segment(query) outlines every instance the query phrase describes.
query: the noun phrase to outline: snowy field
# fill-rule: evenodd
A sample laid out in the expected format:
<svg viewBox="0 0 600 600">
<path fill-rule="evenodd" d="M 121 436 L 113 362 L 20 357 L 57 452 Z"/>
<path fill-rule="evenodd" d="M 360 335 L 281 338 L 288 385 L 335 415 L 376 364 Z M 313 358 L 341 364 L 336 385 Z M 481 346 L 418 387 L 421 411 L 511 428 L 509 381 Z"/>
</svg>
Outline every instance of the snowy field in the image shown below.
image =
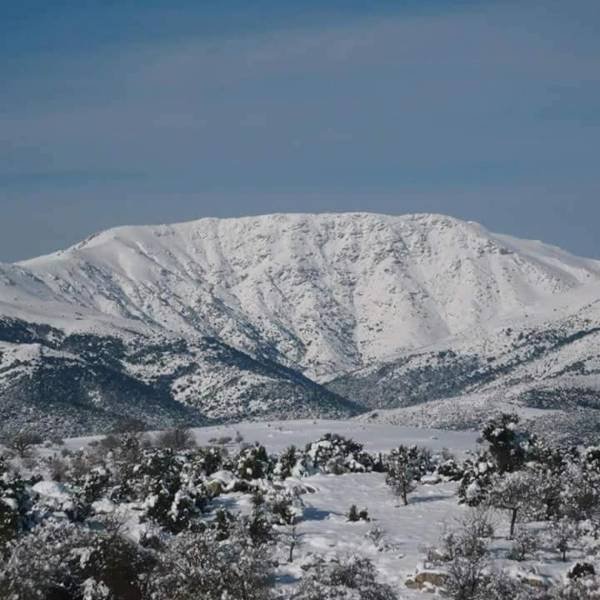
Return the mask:
<svg viewBox="0 0 600 600">
<path fill-rule="evenodd" d="M 381 578 L 401 590 L 404 598 L 422 597 L 421 592 L 408 590 L 404 585 L 405 578 L 413 574 L 423 558 L 423 548 L 436 543 L 445 527 L 451 527 L 465 509 L 457 504 L 455 484 L 422 485 L 411 495 L 409 506 L 401 506 L 385 482 L 385 475 L 380 473 L 336 475 L 317 475 L 301 480 L 315 492 L 303 496 L 304 510 L 298 529 L 300 540 L 294 563 L 287 566 L 284 548 L 280 558 L 283 564 L 278 570 L 278 580 L 284 585 L 301 577 L 303 560 L 315 554 L 327 557 L 359 555 L 373 560 L 381 574 Z M 238 432 L 246 442 L 261 442 L 269 452 L 278 453 L 291 445 L 302 447 L 328 433 L 336 433 L 362 443 L 368 452 L 386 452 L 401 444 L 425 447 L 435 452 L 447 449 L 461 457 L 477 448 L 477 433 L 435 430 L 384 424 L 371 424 L 354 421 L 320 420 L 253 422 L 193 429 L 195 440 L 200 445 L 208 445 L 221 438 L 232 438 L 228 445 L 234 448 L 239 445 L 233 441 Z M 349 523 L 345 515 L 352 504 L 368 510 L 371 522 Z M 389 548 L 381 552 L 367 534 L 376 527 L 383 531 L 383 540 Z M 65 443 L 71 449 L 83 447 L 93 438 L 74 438 Z M 237 499 L 237 508 L 241 510 L 248 507 L 248 499 L 240 495 Z"/>
<path fill-rule="evenodd" d="M 280 566 L 277 570 L 278 583 L 284 587 L 298 581 L 302 576 L 302 565 L 318 555 L 327 559 L 357 555 L 371 559 L 376 566 L 382 580 L 394 586 L 402 599 L 423 598 L 423 591 L 407 589 L 404 582 L 423 566 L 426 548 L 436 546 L 443 532 L 454 529 L 470 509 L 458 503 L 456 483 L 421 484 L 410 496 L 408 506 L 402 506 L 398 498 L 393 495 L 382 473 L 360 473 L 341 475 L 319 474 L 301 480 L 312 492 L 303 496 L 303 512 L 298 527 L 299 540 L 293 563 L 287 564 L 287 548 L 280 548 Z M 195 440 L 199 446 L 214 444 L 217 440 L 234 452 L 242 443 L 260 442 L 271 453 L 280 453 L 291 445 L 301 448 L 329 433 L 340 434 L 363 444 L 366 451 L 373 453 L 387 452 L 401 444 L 421 446 L 435 452 L 448 450 L 459 458 L 464 458 L 479 448 L 477 432 L 437 430 L 380 423 L 367 423 L 356 420 L 301 420 L 295 421 L 251 422 L 192 429 Z M 548 553 L 539 560 L 520 562 L 517 571 L 525 576 L 547 580 L 559 578 L 567 568 L 552 553 Z M 244 512 L 250 511 L 250 499 L 248 495 L 230 494 L 224 504 L 227 508 Z M 496 551 L 509 549 L 511 543 L 501 537 L 508 532 L 503 514 L 496 514 L 495 519 L 499 535 L 495 542 Z M 347 513 L 352 504 L 368 510 L 370 521 L 348 522 Z M 66 446 L 72 450 L 85 447 L 93 438 L 74 438 L 66 441 Z M 374 528 L 381 531 L 381 538 L 375 542 L 369 534 Z"/>
<path fill-rule="evenodd" d="M 478 436 L 475 432 L 457 432 L 425 429 L 384 424 L 369 424 L 347 420 L 300 420 L 296 421 L 251 422 L 228 426 L 209 427 L 194 429 L 196 440 L 200 445 L 207 444 L 211 439 L 226 436 L 234 437 L 238 431 L 247 442 L 259 441 L 271 452 L 279 452 L 292 444 L 301 447 L 320 438 L 327 433 L 335 433 L 351 438 L 363 445 L 368 452 L 385 452 L 401 444 L 416 445 L 427 447 L 434 451 L 451 448 L 454 453 L 462 454 L 476 448 L 476 440 Z"/>
<path fill-rule="evenodd" d="M 282 548 L 280 559 L 282 564 L 277 571 L 279 582 L 284 585 L 297 581 L 302 575 L 302 564 L 315 555 L 331 558 L 356 555 L 371 559 L 379 571 L 381 580 L 394 586 L 402 599 L 423 598 L 423 591 L 407 589 L 404 582 L 423 566 L 426 548 L 436 546 L 443 532 L 455 529 L 470 509 L 458 503 L 456 483 L 421 484 L 409 497 L 409 506 L 402 506 L 399 498 L 394 496 L 381 473 L 335 475 L 319 474 L 301 480 L 315 492 L 303 496 L 304 511 L 298 527 L 299 543 L 293 564 L 286 564 L 286 549 Z M 446 449 L 461 459 L 478 449 L 478 433 L 427 429 L 386 424 L 372 424 L 355 421 L 303 420 L 260 423 L 249 422 L 234 425 L 193 429 L 197 444 L 203 445 L 222 437 L 234 437 L 238 433 L 248 442 L 259 441 L 270 452 L 279 453 L 292 444 L 299 447 L 321 438 L 327 433 L 336 433 L 360 442 L 368 452 L 387 452 L 400 444 L 421 446 L 436 452 Z M 570 564 L 581 555 L 574 553 L 566 566 L 551 552 L 542 552 L 537 559 L 502 566 L 525 577 L 547 581 L 560 579 Z M 505 539 L 508 533 L 508 522 L 505 513 L 496 513 L 493 518 L 498 534 L 493 544 L 494 551 L 499 554 L 511 547 L 511 542 Z M 368 510 L 370 522 L 349 523 L 346 514 L 352 504 Z M 382 531 L 382 536 L 377 544 L 368 534 L 376 528 Z M 239 498 L 239 507 L 242 511 L 248 507 L 248 498 Z"/>
<path fill-rule="evenodd" d="M 235 447 L 234 438 L 238 432 L 246 442 L 258 442 L 264 445 L 269 452 L 278 453 L 292 444 L 301 447 L 320 438 L 327 433 L 335 433 L 351 438 L 364 445 L 366 452 L 385 452 L 401 444 L 412 444 L 429 448 L 433 451 L 439 451 L 446 448 L 461 456 L 470 451 L 476 450 L 478 433 L 468 431 L 450 431 L 401 426 L 393 424 L 365 423 L 352 420 L 299 420 L 293 421 L 247 422 L 209 427 L 195 428 L 191 430 L 198 445 L 208 445 L 218 439 L 226 437 L 231 438 L 230 446 Z M 73 438 L 65 441 L 66 447 L 73 450 L 84 447 L 99 436 Z"/>
<path fill-rule="evenodd" d="M 370 474 L 319 475 L 308 478 L 306 483 L 316 490 L 305 499 L 304 517 L 298 528 L 301 542 L 298 552 L 299 560 L 280 569 L 280 575 L 283 581 L 289 578 L 297 579 L 302 576 L 301 563 L 313 553 L 329 558 L 357 555 L 370 558 L 378 568 L 382 580 L 401 590 L 404 598 L 419 597 L 420 593 L 407 590 L 404 585 L 406 578 L 414 573 L 422 558 L 423 547 L 436 544 L 445 525 L 452 525 L 454 519 L 465 509 L 457 505 L 455 495 L 456 487 L 453 483 L 433 486 L 422 486 L 412 495 L 408 506 L 401 506 L 387 485 L 383 474 Z M 368 510 L 371 522 L 348 523 L 346 514 L 351 504 Z M 376 527 L 383 531 L 383 540 L 389 547 L 381 552 L 367 534 Z"/>
<path fill-rule="evenodd" d="M 296 544 L 293 561 L 288 562 L 289 546 L 284 542 L 276 543 L 273 557 L 278 565 L 274 571 L 279 590 L 291 591 L 304 576 L 304 567 L 314 563 L 316 558 L 345 560 L 356 556 L 370 559 L 375 566 L 379 581 L 391 585 L 401 599 L 423 598 L 423 591 L 406 587 L 407 581 L 417 573 L 427 572 L 426 551 L 439 546 L 441 535 L 456 529 L 472 510 L 458 502 L 458 483 L 425 477 L 409 495 L 406 507 L 387 484 L 385 473 L 376 472 L 333 474 L 321 472 L 299 478 L 293 475 L 281 483 L 286 490 L 302 490 L 297 507 Z M 332 432 L 364 444 L 364 450 L 372 454 L 386 453 L 400 445 L 416 445 L 431 450 L 434 454 L 447 450 L 461 460 L 481 449 L 477 433 L 445 431 L 356 421 L 303 420 L 299 421 L 248 422 L 231 425 L 192 429 L 191 433 L 199 446 L 220 446 L 235 454 L 246 445 L 258 442 L 271 454 L 281 455 L 291 444 L 300 449 Z M 569 562 L 562 562 L 554 549 L 543 546 L 525 560 L 517 562 L 505 559 L 513 543 L 508 540 L 508 512 L 497 510 L 491 514 L 495 532 L 490 541 L 490 550 L 494 566 L 520 578 L 547 583 L 560 581 L 574 561 L 586 558 L 581 548 L 575 546 L 569 549 Z M 211 509 L 225 508 L 234 513 L 250 514 L 252 510 L 251 494 L 231 491 L 214 498 Z M 49 501 L 63 502 L 69 498 L 61 484 L 47 481 L 35 485 L 36 491 Z M 126 534 L 137 540 L 145 527 L 138 517 L 140 508 L 131 505 L 127 512 Z M 95 437 L 66 439 L 64 447 L 71 452 L 92 447 Z M 347 514 L 352 505 L 368 511 L 369 521 L 349 522 Z M 115 510 L 110 501 L 102 501 L 93 505 L 99 512 Z M 59 448 L 46 447 L 38 449 L 38 456 L 51 456 Z M 291 526 L 277 525 L 281 541 L 289 535 Z M 158 439 L 159 432 L 150 435 Z"/>
</svg>

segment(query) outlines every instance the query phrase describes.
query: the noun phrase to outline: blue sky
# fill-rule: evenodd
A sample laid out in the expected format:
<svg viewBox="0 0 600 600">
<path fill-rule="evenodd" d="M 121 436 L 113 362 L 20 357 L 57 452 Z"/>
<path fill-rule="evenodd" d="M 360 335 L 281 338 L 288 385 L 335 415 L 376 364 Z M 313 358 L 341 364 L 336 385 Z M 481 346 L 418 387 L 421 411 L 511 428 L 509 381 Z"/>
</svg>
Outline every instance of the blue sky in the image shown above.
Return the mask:
<svg viewBox="0 0 600 600">
<path fill-rule="evenodd" d="M 0 6 L 0 261 L 13 261 L 64 247 L 95 231 L 115 225 L 172 222 L 207 216 L 233 216 L 271 212 L 364 210 L 391 213 L 440 212 L 481 222 L 491 229 L 559 244 L 577 253 L 600 258 L 600 67 L 600 7 L 597 0 L 407 1 L 211 1 L 179 2 L 137 1 L 72 2 L 9 0 Z"/>
</svg>

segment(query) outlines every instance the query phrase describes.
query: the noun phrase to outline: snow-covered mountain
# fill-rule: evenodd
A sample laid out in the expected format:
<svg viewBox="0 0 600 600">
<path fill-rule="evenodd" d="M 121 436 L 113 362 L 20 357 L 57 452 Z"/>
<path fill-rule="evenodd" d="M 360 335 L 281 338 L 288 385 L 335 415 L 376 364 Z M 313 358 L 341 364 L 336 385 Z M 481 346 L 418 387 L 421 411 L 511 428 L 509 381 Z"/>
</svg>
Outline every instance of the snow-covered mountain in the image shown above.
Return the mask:
<svg viewBox="0 0 600 600">
<path fill-rule="evenodd" d="M 21 263 L 47 294 L 73 306 L 121 318 L 134 319 L 173 332 L 215 337 L 241 350 L 274 358 L 320 379 L 391 357 L 406 348 L 417 348 L 489 323 L 492 319 L 533 306 L 551 296 L 600 279 L 600 262 L 577 258 L 550 246 L 492 234 L 479 225 L 437 215 L 389 216 L 362 214 L 276 215 L 237 219 L 206 219 L 174 226 L 120 228 L 101 233 L 67 250 Z"/>
<path fill-rule="evenodd" d="M 353 400 L 367 406 L 400 406 L 461 392 L 474 384 L 507 382 L 508 373 L 519 366 L 527 371 L 515 379 L 521 382 L 531 376 L 521 356 L 536 347 L 539 361 L 553 351 L 547 336 L 577 335 L 585 325 L 573 314 L 585 310 L 578 299 L 600 297 L 600 262 L 571 255 L 555 247 L 491 233 L 481 226 L 438 215 L 389 216 L 363 213 L 307 215 L 273 215 L 235 219 L 206 219 L 172 226 L 124 227 L 102 232 L 69 249 L 14 265 L 0 265 L 0 320 L 25 327 L 46 325 L 53 333 L 26 343 L 40 344 L 53 352 L 64 352 L 64 340 L 81 335 L 102 339 L 120 339 L 123 351 L 117 358 L 122 372 L 156 390 L 158 381 L 164 394 L 178 406 L 195 406 L 205 416 L 217 418 L 253 413 L 258 416 L 295 407 L 297 417 L 313 401 L 312 415 L 325 405 L 340 413 L 356 411 Z M 16 346 L 0 360 L 0 386 L 26 342 L 5 340 Z M 591 355 L 586 341 L 578 351 L 587 361 Z M 593 328 L 598 315 L 592 310 L 585 327 Z M 318 384 L 330 381 L 337 397 Z M 82 358 L 78 350 L 68 360 Z M 553 366 L 562 359 L 548 358 Z M 549 367 L 536 365 L 541 374 Z"/>
</svg>

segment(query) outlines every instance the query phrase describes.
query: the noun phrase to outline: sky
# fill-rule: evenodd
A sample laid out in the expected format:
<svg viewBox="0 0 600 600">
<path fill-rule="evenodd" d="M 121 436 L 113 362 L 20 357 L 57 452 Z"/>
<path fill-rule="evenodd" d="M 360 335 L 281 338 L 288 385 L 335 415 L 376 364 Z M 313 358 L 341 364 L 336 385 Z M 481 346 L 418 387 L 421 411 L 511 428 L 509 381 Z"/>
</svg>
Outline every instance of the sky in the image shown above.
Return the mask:
<svg viewBox="0 0 600 600">
<path fill-rule="evenodd" d="M 388 213 L 435 212 L 480 222 L 493 231 L 550 242 L 582 255 L 600 258 L 600 3 L 596 0 L 318 0 L 191 0 L 186 2 L 147 0 L 6 0 L 0 3 L 0 261 L 11 262 L 64 248 L 97 231 L 118 225 L 169 223 L 210 216 L 230 217 L 278 212 L 368 211 Z"/>
</svg>

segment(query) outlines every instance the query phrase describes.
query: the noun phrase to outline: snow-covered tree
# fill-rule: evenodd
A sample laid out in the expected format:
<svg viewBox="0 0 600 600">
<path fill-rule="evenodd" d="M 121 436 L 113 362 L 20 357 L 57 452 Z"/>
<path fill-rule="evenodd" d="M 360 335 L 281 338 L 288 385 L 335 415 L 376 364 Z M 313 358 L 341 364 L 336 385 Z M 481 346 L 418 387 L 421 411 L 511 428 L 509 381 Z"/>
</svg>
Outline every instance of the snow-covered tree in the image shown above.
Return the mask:
<svg viewBox="0 0 600 600">
<path fill-rule="evenodd" d="M 18 474 L 11 471 L 6 461 L 0 456 L 0 555 L 5 551 L 7 544 L 16 538 L 18 534 L 28 528 L 28 514 L 31 508 L 31 499 L 28 492 L 27 483 Z"/>
<path fill-rule="evenodd" d="M 255 546 L 261 546 L 266 544 L 273 539 L 273 534 L 272 517 L 269 511 L 262 492 L 256 491 L 252 498 L 253 509 L 250 515 L 241 519 L 241 523 L 247 533 L 248 537 Z"/>
<path fill-rule="evenodd" d="M 502 475 L 495 477 L 491 485 L 489 500 L 490 504 L 496 508 L 509 511 L 510 517 L 509 539 L 513 539 L 515 528 L 519 514 L 527 510 L 534 512 L 539 512 L 539 497 L 537 493 L 537 485 L 538 479 L 536 473 L 528 470 L 520 470 L 522 471 L 506 472 Z"/>
<path fill-rule="evenodd" d="M 519 417 L 515 414 L 503 414 L 491 420 L 483 427 L 482 437 L 488 444 L 490 453 L 499 473 L 511 472 L 522 468 L 529 456 L 535 443 L 535 438 L 519 426 Z"/>
<path fill-rule="evenodd" d="M 241 450 L 237 458 L 237 464 L 235 468 L 236 474 L 243 480 L 249 480 L 262 479 L 267 477 L 271 474 L 274 464 L 268 455 L 263 445 L 255 444 Z"/>
<path fill-rule="evenodd" d="M 518 527 L 513 536 L 513 544 L 509 552 L 508 556 L 511 560 L 522 561 L 527 559 L 533 555 L 538 550 L 540 543 L 539 536 L 533 531 L 524 527 Z"/>
<path fill-rule="evenodd" d="M 576 541 L 580 536 L 581 532 L 578 523 L 566 517 L 564 517 L 553 522 L 550 531 L 550 538 L 553 545 L 560 554 L 563 562 L 566 562 L 568 553 L 572 546 L 572 542 Z"/>
<path fill-rule="evenodd" d="M 3 438 L 3 443 L 9 448 L 17 453 L 19 457 L 23 458 L 28 456 L 31 452 L 34 446 L 42 443 L 43 439 L 36 431 L 25 429 L 14 433 L 6 434 Z"/>
<path fill-rule="evenodd" d="M 497 471 L 494 463 L 491 457 L 488 453 L 482 453 L 472 459 L 467 459 L 463 466 L 463 474 L 458 491 L 459 501 L 472 507 L 479 506 L 487 502 L 494 479 Z"/>
<path fill-rule="evenodd" d="M 561 482 L 560 503 L 560 513 L 574 521 L 589 520 L 600 526 L 600 463 L 597 457 L 597 448 L 588 448 L 579 456 L 567 462 L 560 475 Z"/>
<path fill-rule="evenodd" d="M 291 445 L 282 452 L 275 465 L 274 472 L 279 478 L 284 479 L 291 477 L 296 467 L 301 462 L 301 454 L 294 445 Z"/>
<path fill-rule="evenodd" d="M 387 456 L 386 461 L 386 482 L 392 489 L 394 493 L 402 499 L 404 505 L 408 505 L 408 494 L 415 489 L 417 483 L 423 475 L 428 458 L 418 447 L 414 446 L 409 447 L 401 445 Z"/>
</svg>

